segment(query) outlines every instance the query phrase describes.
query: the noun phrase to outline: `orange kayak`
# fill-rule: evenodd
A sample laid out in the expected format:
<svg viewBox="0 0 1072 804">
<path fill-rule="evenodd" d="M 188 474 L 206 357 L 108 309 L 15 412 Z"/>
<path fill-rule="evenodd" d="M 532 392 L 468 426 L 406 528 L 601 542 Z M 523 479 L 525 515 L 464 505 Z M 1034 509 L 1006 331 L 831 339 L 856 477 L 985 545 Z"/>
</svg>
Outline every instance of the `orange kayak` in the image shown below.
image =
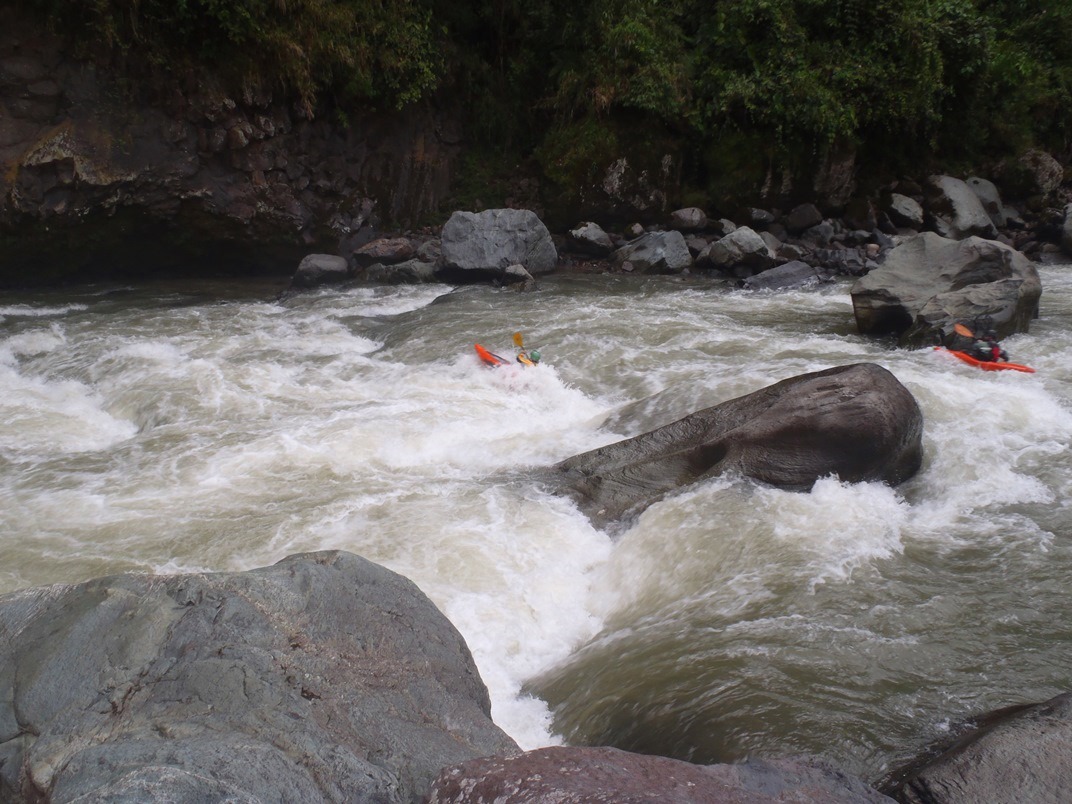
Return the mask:
<svg viewBox="0 0 1072 804">
<path fill-rule="evenodd" d="M 480 344 L 473 344 L 479 358 L 486 364 L 493 367 L 508 364 L 512 361 L 489 351 Z M 528 366 L 534 366 L 537 364 L 524 354 L 519 354 L 516 359 L 518 363 Z"/>
<path fill-rule="evenodd" d="M 935 347 L 935 349 L 947 352 L 951 354 L 964 362 L 987 371 L 1010 370 L 1018 371 L 1028 373 L 1035 373 L 1035 369 L 1024 365 L 1007 362 L 981 361 L 964 352 L 950 350 L 943 347 Z"/>
<path fill-rule="evenodd" d="M 479 358 L 486 364 L 493 367 L 508 364 L 510 361 L 487 350 L 480 344 L 475 344 L 474 347 Z"/>
</svg>

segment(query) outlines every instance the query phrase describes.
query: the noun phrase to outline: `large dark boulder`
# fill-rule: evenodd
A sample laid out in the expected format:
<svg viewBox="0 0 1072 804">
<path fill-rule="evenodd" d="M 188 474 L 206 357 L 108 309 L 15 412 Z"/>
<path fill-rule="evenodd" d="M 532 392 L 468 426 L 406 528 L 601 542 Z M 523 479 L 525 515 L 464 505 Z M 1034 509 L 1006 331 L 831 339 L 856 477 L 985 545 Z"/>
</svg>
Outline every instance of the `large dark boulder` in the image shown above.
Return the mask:
<svg viewBox="0 0 1072 804">
<path fill-rule="evenodd" d="M 573 497 L 597 526 L 605 526 L 636 514 L 678 488 L 731 471 L 788 490 L 807 490 L 821 477 L 835 475 L 847 482 L 878 481 L 897 484 L 913 476 L 921 466 L 923 417 L 915 398 L 889 371 L 875 364 L 864 363 L 837 367 L 788 379 L 767 388 L 697 412 L 654 431 L 569 458 L 552 468 L 549 480 Z"/>
<path fill-rule="evenodd" d="M 1025 802 L 1055 804 L 1072 801 L 1072 694 L 1066 692 L 1043 703 L 1015 706 L 989 713 L 974 722 L 954 730 L 956 735 L 951 743 L 941 747 L 936 757 L 933 753 L 893 773 L 882 789 L 903 804 L 975 804 L 979 802 Z"/>
<path fill-rule="evenodd" d="M 1031 320 L 1036 317 L 1042 289 L 1037 269 L 1032 261 L 1020 252 L 999 242 L 975 237 L 953 241 L 928 231 L 909 238 L 887 253 L 884 263 L 853 284 L 851 292 L 857 328 L 863 334 L 897 336 L 901 345 L 914 347 L 950 342 L 957 321 L 969 321 L 988 316 L 1000 339 L 1017 332 L 1027 332 Z"/>
<path fill-rule="evenodd" d="M 676 804 L 774 804 L 781 801 L 802 804 L 892 804 L 892 800 L 841 771 L 816 759 L 753 759 L 739 764 L 699 765 L 668 758 L 631 753 L 608 747 L 554 747 L 531 751 L 512 758 L 491 757 L 473 760 L 444 770 L 432 788 L 426 804 L 493 804 L 499 802 L 610 802 L 617 804 L 639 804 L 643 802 L 666 802 Z"/>
<path fill-rule="evenodd" d="M 489 697 L 463 639 L 435 606 L 409 580 L 354 555 L 333 551 L 291 556 L 272 566 L 246 572 L 165 576 L 123 574 L 75 585 L 30 589 L 0 598 L 0 801 L 262 801 L 403 802 L 419 800 L 443 766 L 484 755 L 519 752 L 516 744 L 491 722 Z"/>
</svg>

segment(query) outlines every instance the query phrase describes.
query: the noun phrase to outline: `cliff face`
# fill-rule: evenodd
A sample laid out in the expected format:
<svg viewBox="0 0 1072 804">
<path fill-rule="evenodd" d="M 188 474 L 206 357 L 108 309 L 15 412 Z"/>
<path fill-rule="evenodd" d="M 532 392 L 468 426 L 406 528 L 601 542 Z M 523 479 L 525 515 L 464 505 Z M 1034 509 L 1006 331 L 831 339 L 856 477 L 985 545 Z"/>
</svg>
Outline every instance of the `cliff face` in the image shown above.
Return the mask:
<svg viewBox="0 0 1072 804">
<path fill-rule="evenodd" d="M 355 243 L 378 222 L 412 223 L 435 208 L 446 192 L 459 147 L 459 125 L 452 116 L 428 104 L 393 113 L 361 114 L 345 122 L 311 119 L 274 97 L 232 97 L 204 84 L 150 100 L 140 96 L 120 74 L 71 57 L 62 41 L 7 10 L 0 10 L 0 284 L 92 275 L 107 264 L 108 273 L 139 273 L 139 266 L 197 263 L 205 267 L 293 268 L 295 258 L 311 250 L 339 251 Z"/>
</svg>

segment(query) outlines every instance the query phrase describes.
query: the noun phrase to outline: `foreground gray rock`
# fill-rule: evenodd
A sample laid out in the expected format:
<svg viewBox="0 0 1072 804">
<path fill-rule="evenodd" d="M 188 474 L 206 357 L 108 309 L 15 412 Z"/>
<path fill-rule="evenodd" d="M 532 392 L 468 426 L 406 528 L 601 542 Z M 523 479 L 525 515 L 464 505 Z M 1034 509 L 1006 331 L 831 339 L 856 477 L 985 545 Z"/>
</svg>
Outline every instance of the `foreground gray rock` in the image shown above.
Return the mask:
<svg viewBox="0 0 1072 804">
<path fill-rule="evenodd" d="M 921 466 L 923 415 L 914 397 L 889 371 L 875 364 L 864 363 L 838 367 L 787 379 L 767 388 L 700 411 L 651 432 L 570 458 L 552 468 L 548 481 L 570 495 L 597 526 L 605 526 L 637 514 L 667 494 L 701 480 L 732 471 L 789 490 L 807 490 L 821 477 L 835 475 L 847 482 L 878 481 L 897 484 L 913 476 Z"/>
<path fill-rule="evenodd" d="M 996 241 L 973 237 L 957 241 L 928 232 L 907 239 L 888 253 L 882 266 L 863 277 L 852 286 L 851 293 L 857 327 L 862 334 L 896 335 L 901 345 L 916 347 L 950 342 L 956 322 L 989 316 L 1000 339 L 1018 332 L 1027 332 L 1031 320 L 1036 317 L 1042 289 L 1038 273 L 1033 262 L 1017 250 Z"/>
<path fill-rule="evenodd" d="M 967 729 L 960 729 L 957 739 L 937 756 L 922 760 L 894 774 L 884 790 L 903 804 L 974 804 L 978 802 L 1031 802 L 1035 804 L 1061 804 L 1072 800 L 1072 694 L 1067 693 L 1038 704 L 1012 707 L 987 714 Z"/>
<path fill-rule="evenodd" d="M 520 264 L 533 276 L 552 272 L 557 265 L 558 255 L 550 234 L 543 223 L 532 210 L 509 209 L 493 209 L 480 212 L 454 212 L 441 231 L 441 258 L 437 273 L 447 281 L 484 281 L 498 279 L 508 266 Z"/>
<path fill-rule="evenodd" d="M 402 802 L 419 800 L 443 766 L 484 755 L 518 752 L 517 746 L 491 722 L 489 698 L 461 635 L 409 580 L 351 554 L 331 551 L 291 556 L 273 566 L 247 572 L 172 576 L 120 575 L 79 584 L 25 590 L 0 599 L 0 801 L 112 801 Z"/>
<path fill-rule="evenodd" d="M 801 804 L 891 804 L 892 800 L 821 761 L 781 759 L 767 761 L 755 759 L 740 764 L 702 766 L 668 758 L 629 753 L 612 748 L 556 747 L 531 751 L 513 758 L 484 758 L 445 769 L 432 788 L 426 804 L 496 804 L 502 802 L 599 802 L 622 804 L 663 801 L 678 804 L 773 804 L 786 801 Z"/>
</svg>

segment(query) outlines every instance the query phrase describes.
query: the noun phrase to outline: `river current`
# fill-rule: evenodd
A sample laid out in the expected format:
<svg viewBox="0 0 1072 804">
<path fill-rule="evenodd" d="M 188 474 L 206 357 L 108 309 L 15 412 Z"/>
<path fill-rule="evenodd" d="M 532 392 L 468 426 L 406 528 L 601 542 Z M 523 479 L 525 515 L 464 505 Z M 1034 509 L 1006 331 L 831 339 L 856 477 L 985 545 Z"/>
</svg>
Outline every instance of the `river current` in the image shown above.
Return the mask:
<svg viewBox="0 0 1072 804">
<path fill-rule="evenodd" d="M 1038 373 L 983 372 L 929 349 L 907 350 L 856 334 L 848 282 L 804 292 L 749 293 L 703 277 L 564 276 L 545 277 L 534 294 L 440 285 L 332 288 L 276 302 L 279 284 L 221 281 L 90 287 L 0 295 L 0 592 L 125 572 L 235 571 L 271 564 L 296 551 L 349 550 L 411 578 L 464 635 L 492 696 L 493 718 L 526 749 L 555 744 L 608 744 L 700 762 L 731 761 L 752 755 L 820 754 L 872 782 L 974 713 L 1041 699 L 1072 689 L 1072 266 L 1044 266 L 1040 316 L 1030 331 L 1003 342 L 1013 361 L 1033 365 Z M 924 464 L 918 476 L 897 488 L 824 479 L 809 493 L 784 492 L 735 478 L 712 479 L 659 503 L 614 538 L 596 529 L 568 502 L 528 480 L 534 470 L 802 373 L 866 360 L 886 367 L 914 394 L 924 411 Z M 477 362 L 473 343 L 510 355 L 515 330 L 544 355 L 540 367 L 487 369 Z"/>
</svg>

